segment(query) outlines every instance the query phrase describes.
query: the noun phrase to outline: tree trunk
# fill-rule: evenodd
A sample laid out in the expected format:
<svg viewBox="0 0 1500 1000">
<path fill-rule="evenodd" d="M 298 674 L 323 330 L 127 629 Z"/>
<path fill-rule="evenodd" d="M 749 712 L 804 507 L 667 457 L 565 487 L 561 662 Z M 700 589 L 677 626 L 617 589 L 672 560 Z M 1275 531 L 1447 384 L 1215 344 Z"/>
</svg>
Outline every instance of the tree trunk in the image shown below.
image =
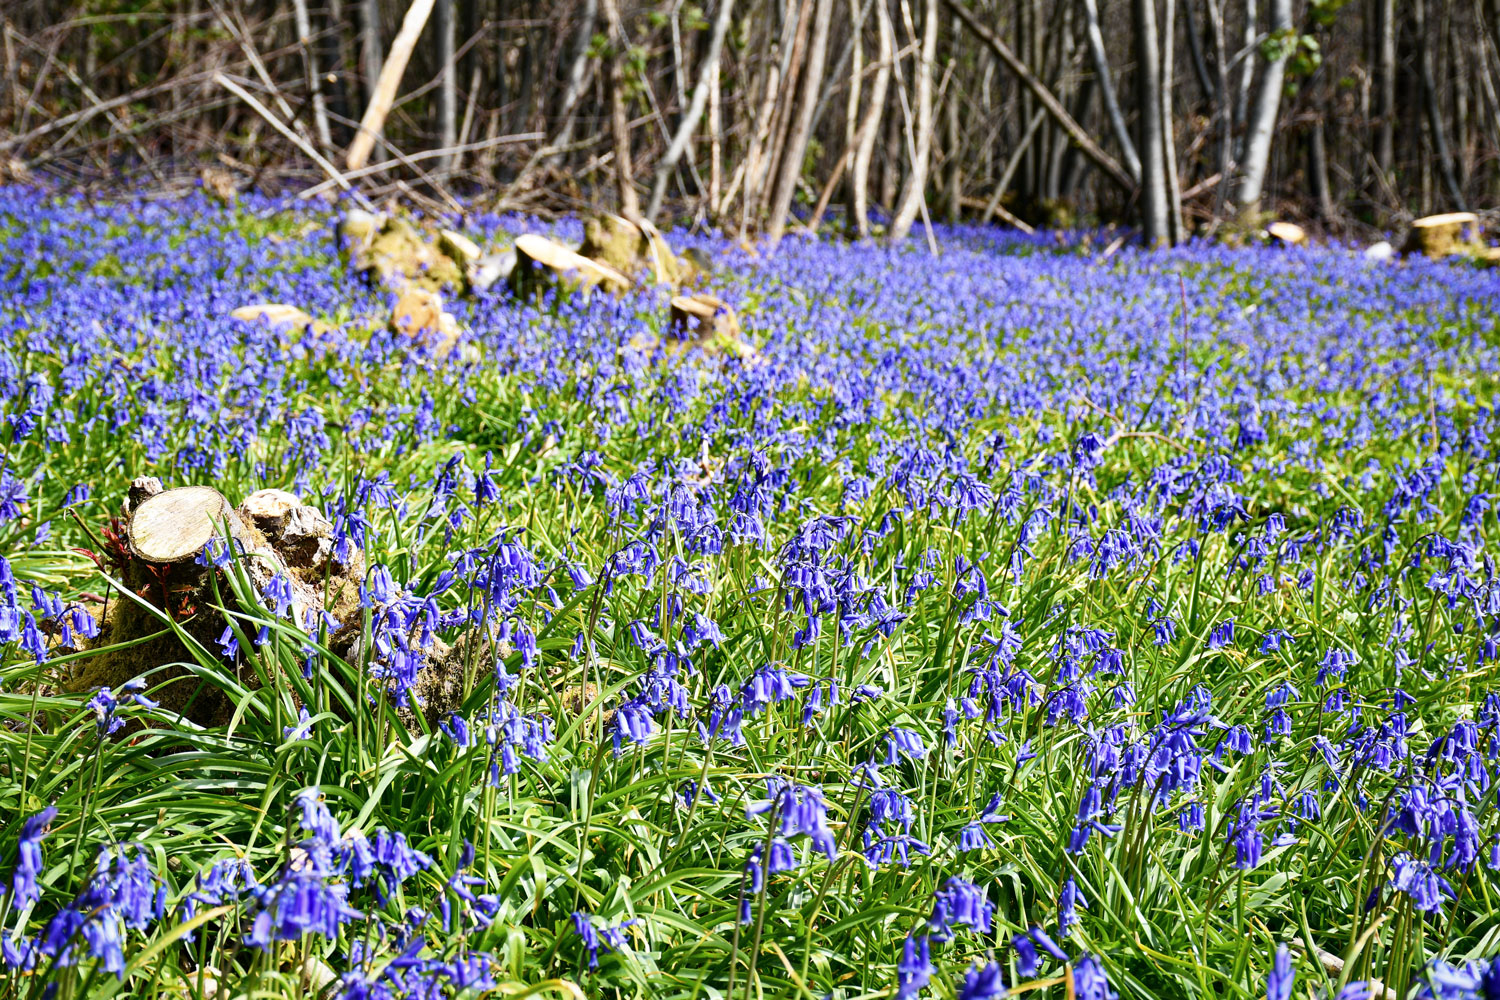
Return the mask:
<svg viewBox="0 0 1500 1000">
<path fill-rule="evenodd" d="M 879 126 L 884 112 L 894 50 L 894 33 L 887 0 L 875 0 L 878 32 L 878 63 L 867 106 L 856 133 L 855 153 L 850 173 L 850 212 L 853 228 L 860 238 L 868 238 L 870 232 L 868 216 L 869 201 L 868 188 L 870 167 L 880 130 Z"/>
<path fill-rule="evenodd" d="M 1437 91 L 1433 63 L 1433 50 L 1435 43 L 1427 17 L 1426 0 L 1413 0 L 1413 18 L 1417 44 L 1418 65 L 1428 126 L 1438 170 L 1455 211 L 1465 211 L 1465 199 L 1455 171 Z"/>
<path fill-rule="evenodd" d="M 770 243 L 774 247 L 784 232 L 785 224 L 801 173 L 823 77 L 834 0 L 817 0 L 813 15 L 812 36 L 805 64 L 802 68 L 795 115 L 791 120 L 781 157 L 779 173 L 770 203 L 767 231 Z"/>
<path fill-rule="evenodd" d="M 1164 0 L 1163 21 L 1165 35 L 1161 49 L 1162 53 L 1161 86 L 1163 150 L 1170 226 L 1169 242 L 1175 244 L 1185 239 L 1176 149 L 1175 117 L 1173 110 L 1173 98 L 1175 78 L 1175 0 Z"/>
<path fill-rule="evenodd" d="M 347 154 L 347 168 L 355 171 L 364 166 L 373 148 L 394 100 L 397 88 L 418 39 L 433 8 L 433 0 L 414 0 L 405 16 L 401 29 L 393 43 L 389 56 L 381 67 L 372 98 Z"/>
<path fill-rule="evenodd" d="M 763 177 L 769 167 L 766 161 L 774 157 L 776 149 L 767 149 L 767 143 L 775 142 L 780 133 L 772 127 L 779 121 L 777 97 L 781 95 L 783 79 L 790 70 L 794 50 L 798 48 L 797 40 L 804 23 L 808 0 L 802 0 L 795 8 L 797 16 L 789 18 L 782 24 L 778 41 L 767 56 L 762 78 L 764 82 L 758 108 L 750 122 L 750 141 L 738 169 L 743 191 L 741 198 L 741 229 L 748 229 L 753 219 L 758 218 L 758 211 L 762 198 Z M 729 199 L 733 197 L 734 185 L 732 181 Z M 756 89 L 752 84 L 751 93 Z"/>
<path fill-rule="evenodd" d="M 616 0 L 602 0 L 602 10 L 612 38 L 609 47 L 607 76 L 611 117 L 611 132 L 613 140 L 614 166 L 620 215 L 637 224 L 642 217 L 637 193 L 635 189 L 631 147 L 630 124 L 623 56 L 627 43 Z"/>
<path fill-rule="evenodd" d="M 1217 96 L 1214 119 L 1217 148 L 1217 170 L 1219 179 L 1215 187 L 1214 217 L 1222 217 L 1227 201 L 1233 167 L 1233 119 L 1224 16 L 1218 0 L 1207 0 L 1206 6 L 1215 54 L 1215 89 Z"/>
<path fill-rule="evenodd" d="M 1144 239 L 1150 247 L 1162 246 L 1170 241 L 1169 204 L 1165 163 L 1159 50 L 1155 4 L 1154 0 L 1133 0 L 1137 56 L 1137 104 L 1140 123 L 1140 145 L 1142 170 L 1141 219 Z"/>
<path fill-rule="evenodd" d="M 1256 60 L 1252 57 L 1246 57 L 1243 62 L 1234 100 L 1234 121 L 1241 126 L 1249 127 L 1249 106 L 1254 80 L 1254 69 Z M 1242 38 L 1242 44 L 1247 47 L 1252 46 L 1258 36 L 1257 31 L 1258 10 L 1256 0 L 1245 0 L 1245 20 Z M 1241 132 L 1237 144 L 1237 159 L 1243 161 L 1245 157 L 1244 150 L 1246 135 Z"/>
<path fill-rule="evenodd" d="M 322 151 L 327 155 L 332 149 L 332 140 L 323 92 L 323 82 L 319 72 L 317 54 L 312 37 L 312 30 L 306 0 L 294 0 L 294 15 L 299 47 L 302 51 L 308 90 L 313 114 L 315 131 Z"/>
<path fill-rule="evenodd" d="M 721 191 L 722 177 L 721 102 L 721 68 L 715 65 L 710 76 L 709 109 L 710 177 L 708 197 L 709 213 L 716 213 Z"/>
<path fill-rule="evenodd" d="M 1247 124 L 1247 130 L 1241 175 L 1235 196 L 1239 211 L 1244 215 L 1258 212 L 1279 111 L 1286 59 L 1284 41 L 1276 58 L 1268 61 L 1264 68 Z M 1273 36 L 1292 31 L 1291 0 L 1271 0 L 1271 29 Z"/>
<path fill-rule="evenodd" d="M 710 92 L 715 87 L 723 42 L 732 19 L 734 0 L 721 0 L 713 27 L 707 54 L 701 65 L 700 75 L 692 93 L 691 102 L 677 128 L 666 152 L 657 165 L 652 191 L 646 214 L 647 219 L 654 220 L 659 212 L 671 174 L 691 141 L 694 132 L 707 104 Z"/>
<path fill-rule="evenodd" d="M 456 38 L 456 21 L 453 8 L 453 0 L 436 0 L 434 8 L 438 64 L 440 77 L 437 105 L 439 144 L 443 150 L 450 150 L 458 144 L 457 119 L 457 69 L 455 56 Z M 449 172 L 453 165 L 453 153 L 446 152 L 438 159 L 437 168 L 440 175 Z"/>
<path fill-rule="evenodd" d="M 963 187 L 962 150 L 960 123 L 960 97 L 958 88 L 952 86 L 945 96 L 946 121 L 945 150 L 946 179 L 944 183 L 947 219 L 950 225 L 956 225 L 961 219 Z M 950 36 L 956 41 L 959 36 L 959 26 L 955 18 Z M 957 51 L 950 54 L 950 67 L 957 62 Z"/>
<path fill-rule="evenodd" d="M 1141 163 L 1133 142 L 1115 90 L 1099 19 L 1097 0 L 1082 0 L 1086 19 L 1086 32 L 1095 75 L 1113 134 L 1120 148 L 1125 168 L 1133 179 L 1139 184 L 1141 173 Z"/>
<path fill-rule="evenodd" d="M 1332 225 L 1336 219 L 1336 213 L 1329 183 L 1324 123 L 1320 112 L 1319 117 L 1310 128 L 1308 136 L 1308 169 L 1310 182 L 1320 217 L 1326 225 Z"/>
<path fill-rule="evenodd" d="M 1394 165 L 1395 130 L 1396 122 L 1397 26 L 1394 0 L 1375 0 L 1376 11 L 1377 57 L 1375 70 L 1377 131 L 1375 146 L 1375 158 L 1380 171 L 1389 179 Z"/>
<path fill-rule="evenodd" d="M 923 206 L 927 176 L 931 154 L 933 123 L 932 79 L 938 33 L 938 0 L 927 0 L 924 16 L 922 41 L 914 84 L 916 100 L 915 143 L 910 171 L 907 176 L 890 229 L 889 238 L 893 243 L 905 240 Z"/>
<path fill-rule="evenodd" d="M 1203 48 L 1203 43 L 1195 11 L 1197 0 L 1185 0 L 1183 7 L 1186 21 L 1185 30 L 1189 45 L 1195 76 L 1206 101 L 1213 104 L 1218 98 L 1215 85 L 1209 74 Z"/>
<path fill-rule="evenodd" d="M 362 79 L 362 91 L 366 107 L 373 100 L 376 85 L 384 59 L 381 38 L 380 0 L 360 0 L 360 60 Z"/>
</svg>

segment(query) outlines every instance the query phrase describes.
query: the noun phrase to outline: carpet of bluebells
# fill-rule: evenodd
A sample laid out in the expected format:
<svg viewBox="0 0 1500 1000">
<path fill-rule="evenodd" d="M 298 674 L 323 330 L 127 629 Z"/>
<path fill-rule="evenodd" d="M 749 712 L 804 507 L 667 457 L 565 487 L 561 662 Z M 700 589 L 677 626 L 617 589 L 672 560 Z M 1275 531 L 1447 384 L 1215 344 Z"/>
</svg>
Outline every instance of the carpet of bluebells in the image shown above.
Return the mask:
<svg viewBox="0 0 1500 1000">
<path fill-rule="evenodd" d="M 1500 280 L 1462 265 L 1370 262 L 1341 250 L 1099 250 L 1102 241 L 939 229 L 941 252 L 792 239 L 770 256 L 722 238 L 675 234 L 718 264 L 707 286 L 734 304 L 758 353 L 747 359 L 663 350 L 664 292 L 518 304 L 500 289 L 452 304 L 466 328 L 462 356 L 443 360 L 385 329 L 391 298 L 346 276 L 328 209 L 260 201 L 109 203 L 0 191 L 0 997 L 862 997 L 1251 998 L 1500 998 L 1500 828 L 1495 801 L 1500 753 L 1500 587 L 1495 564 Z M 71 691 L 65 680 L 97 647 L 99 602 L 125 598 L 92 556 L 136 475 L 217 487 L 232 499 L 277 486 L 320 506 L 367 559 L 358 663 L 329 652 L 327 619 L 292 620 L 273 591 L 192 663 L 238 707 L 226 725 L 201 726 L 162 707 L 160 669 L 111 689 Z M 464 678 L 462 707 L 431 723 L 413 702 L 435 650 L 478 628 L 493 636 Z M 237 305 L 291 302 L 336 325 L 326 337 L 229 318 Z M 477 216 L 466 228 L 494 243 L 525 230 L 578 238 L 578 223 Z"/>
</svg>

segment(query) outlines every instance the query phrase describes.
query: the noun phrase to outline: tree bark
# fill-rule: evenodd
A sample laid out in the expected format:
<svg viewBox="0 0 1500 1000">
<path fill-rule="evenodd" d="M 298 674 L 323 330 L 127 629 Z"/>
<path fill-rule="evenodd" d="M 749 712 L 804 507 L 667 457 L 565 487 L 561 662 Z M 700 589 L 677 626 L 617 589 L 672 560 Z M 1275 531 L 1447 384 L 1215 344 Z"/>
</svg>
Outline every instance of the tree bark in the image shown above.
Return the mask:
<svg viewBox="0 0 1500 1000">
<path fill-rule="evenodd" d="M 1308 131 L 1308 164 L 1309 178 L 1320 217 L 1325 224 L 1332 225 L 1337 219 L 1329 181 L 1324 123 L 1321 114 Z"/>
<path fill-rule="evenodd" d="M 1433 64 L 1433 49 L 1436 43 L 1430 33 L 1425 0 L 1413 0 L 1414 27 L 1417 38 L 1418 70 L 1420 75 L 1426 115 L 1434 153 L 1442 180 L 1455 211 L 1464 211 L 1466 207 L 1464 195 L 1458 181 L 1448 141 L 1445 123 L 1439 102 Z"/>
<path fill-rule="evenodd" d="M 1235 198 L 1241 214 L 1258 212 L 1279 111 L 1286 59 L 1285 33 L 1292 31 L 1291 0 L 1271 0 L 1271 33 L 1282 44 L 1275 59 L 1268 60 L 1263 70 L 1253 106 L 1249 115 L 1241 175 Z"/>
<path fill-rule="evenodd" d="M 1141 230 L 1148 246 L 1162 246 L 1172 239 L 1171 227 L 1167 220 L 1167 168 L 1161 118 L 1161 51 L 1156 42 L 1156 0 L 1133 0 L 1135 24 L 1136 105 L 1140 119 L 1141 137 Z"/>
<path fill-rule="evenodd" d="M 441 149 L 450 150 L 458 144 L 457 109 L 456 21 L 453 8 L 453 0 L 436 0 L 434 9 L 437 50 L 440 79 L 438 91 L 437 112 L 439 123 L 439 141 Z M 440 174 L 445 174 L 453 168 L 453 154 L 445 153 L 438 160 L 437 169 Z"/>
<path fill-rule="evenodd" d="M 1170 229 L 1169 241 L 1175 244 L 1185 239 L 1176 148 L 1175 116 L 1173 110 L 1173 100 L 1175 77 L 1175 0 L 1163 0 L 1164 43 L 1161 47 L 1162 59 L 1160 92 L 1161 96 L 1163 146 Z"/>
<path fill-rule="evenodd" d="M 659 211 L 672 173 L 691 140 L 708 102 L 709 94 L 716 84 L 723 41 L 731 24 L 734 0 L 720 0 L 706 56 L 701 65 L 700 75 L 692 93 L 691 102 L 679 124 L 665 153 L 657 164 L 652 191 L 646 214 L 647 219 L 654 221 Z"/>
<path fill-rule="evenodd" d="M 1234 101 L 1234 122 L 1249 128 L 1249 104 L 1253 88 L 1255 59 L 1246 57 L 1241 68 L 1240 78 L 1235 90 Z M 1257 38 L 1257 28 L 1258 12 L 1256 0 L 1244 0 L 1245 18 L 1242 39 L 1242 44 L 1247 47 L 1252 46 Z M 1246 136 L 1242 133 L 1239 139 L 1238 159 L 1243 160 Z"/>
<path fill-rule="evenodd" d="M 1394 164 L 1394 155 L 1396 116 L 1396 80 L 1397 66 L 1396 51 L 1397 25 L 1395 11 L 1395 0 L 1375 0 L 1377 33 L 1376 88 L 1376 108 L 1377 126 L 1375 159 L 1380 171 L 1389 178 Z"/>
<path fill-rule="evenodd" d="M 1129 175 L 1138 183 L 1141 176 L 1141 163 L 1133 142 L 1115 90 L 1099 19 L 1097 0 L 1082 0 L 1086 21 L 1086 33 L 1095 74 L 1110 125 L 1117 143 L 1120 147 L 1122 160 Z"/>
<path fill-rule="evenodd" d="M 932 78 L 938 32 L 938 0 L 927 0 L 924 15 L 922 42 L 914 84 L 916 100 L 915 147 L 912 153 L 912 163 L 901 193 L 889 233 L 892 242 L 904 241 L 922 208 L 931 155 L 933 120 Z"/>
<path fill-rule="evenodd" d="M 638 196 L 634 184 L 629 115 L 623 57 L 627 43 L 616 0 L 602 0 L 602 9 L 613 39 L 609 45 L 608 66 L 608 85 L 611 114 L 611 132 L 613 140 L 614 165 L 620 214 L 633 223 L 638 223 L 642 218 Z"/>
<path fill-rule="evenodd" d="M 362 91 L 366 107 L 373 100 L 377 81 L 384 61 L 381 36 L 380 0 L 359 0 L 360 19 L 360 61 L 362 77 Z"/>
<path fill-rule="evenodd" d="M 431 12 L 435 0 L 414 0 L 406 14 L 400 31 L 392 44 L 391 51 L 381 68 L 372 98 L 348 151 L 346 163 L 349 170 L 358 170 L 366 163 L 393 103 L 397 89 L 413 50 Z"/>
<path fill-rule="evenodd" d="M 878 34 L 878 63 L 868 103 L 856 134 L 855 152 L 850 174 L 851 219 L 856 233 L 862 240 L 870 235 L 868 215 L 869 203 L 868 188 L 870 167 L 879 133 L 879 125 L 884 112 L 894 50 L 894 31 L 889 12 L 888 0 L 875 0 Z"/>
<path fill-rule="evenodd" d="M 770 204 L 767 233 L 773 248 L 784 233 L 786 220 L 801 172 L 823 76 L 834 0 L 817 0 L 813 16 L 812 36 L 805 65 L 802 70 L 795 116 L 791 121 L 787 139 L 781 154 L 780 170 Z"/>
<path fill-rule="evenodd" d="M 299 45 L 301 49 L 314 121 L 315 132 L 322 150 L 327 155 L 332 149 L 332 141 L 323 89 L 323 82 L 319 73 L 317 54 L 312 37 L 312 30 L 306 0 L 294 0 L 294 16 Z"/>
<path fill-rule="evenodd" d="M 1212 103 L 1219 99 L 1215 85 L 1209 74 L 1195 9 L 1197 0 L 1185 0 L 1183 9 L 1186 20 L 1185 31 L 1189 45 L 1190 54 L 1193 64 L 1195 76 L 1206 101 Z"/>
</svg>

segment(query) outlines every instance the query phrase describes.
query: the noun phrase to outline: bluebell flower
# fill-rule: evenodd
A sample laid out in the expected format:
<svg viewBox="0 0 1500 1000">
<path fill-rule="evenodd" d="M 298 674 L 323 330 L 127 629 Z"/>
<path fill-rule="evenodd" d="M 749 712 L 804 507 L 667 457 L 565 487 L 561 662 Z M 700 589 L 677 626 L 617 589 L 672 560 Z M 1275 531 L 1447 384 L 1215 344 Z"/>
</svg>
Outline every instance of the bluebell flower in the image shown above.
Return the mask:
<svg viewBox="0 0 1500 1000">
<path fill-rule="evenodd" d="M 1028 933 L 1030 938 L 1053 958 L 1060 962 L 1066 963 L 1069 959 L 1067 953 L 1039 926 L 1033 926 Z"/>
<path fill-rule="evenodd" d="M 624 930 L 636 922 L 633 919 L 612 927 L 599 927 L 593 917 L 580 911 L 574 911 L 571 916 L 575 932 L 582 941 L 588 956 L 589 968 L 594 971 L 599 967 L 598 958 L 600 951 L 622 951 L 625 947 Z"/>
<path fill-rule="evenodd" d="M 1082 907 L 1087 909 L 1087 904 L 1082 900 L 1074 879 L 1070 877 L 1064 884 L 1059 896 L 1059 915 L 1058 919 L 1059 935 L 1066 938 L 1078 923 L 1077 908 Z"/>
<path fill-rule="evenodd" d="M 1234 644 L 1235 622 L 1231 619 L 1225 619 L 1212 629 L 1206 641 L 1206 648 L 1212 650 L 1218 649 Z"/>
<path fill-rule="evenodd" d="M 1273 964 L 1267 976 L 1267 1000 L 1290 1000 L 1292 990 L 1295 980 L 1295 974 L 1289 949 L 1283 944 L 1278 947 L 1273 960 Z"/>
<path fill-rule="evenodd" d="M 910 934 L 905 939 L 902 957 L 897 967 L 898 977 L 897 997 L 901 1000 L 910 1000 L 920 994 L 921 990 L 927 986 L 935 969 L 930 959 L 930 944 L 927 937 Z"/>
<path fill-rule="evenodd" d="M 996 1000 L 1006 995 L 1007 991 L 1001 977 L 1001 967 L 995 963 L 980 964 L 976 963 L 966 972 L 963 984 L 958 993 L 959 1000 Z"/>
<path fill-rule="evenodd" d="M 1023 934 L 1012 937 L 1011 942 L 1012 947 L 1016 954 L 1018 972 L 1025 977 L 1031 977 L 1036 974 L 1038 966 L 1038 955 L 1034 944 L 1029 934 Z"/>
<path fill-rule="evenodd" d="M 303 829 L 313 837 L 330 847 L 336 845 L 341 838 L 341 831 L 339 825 L 324 803 L 321 794 L 316 788 L 308 787 L 299 791 L 294 799 L 300 812 L 300 821 Z"/>
<path fill-rule="evenodd" d="M 1117 1000 L 1117 995 L 1110 985 L 1107 975 L 1096 957 L 1086 954 L 1080 957 L 1073 970 L 1076 997 L 1080 1000 Z"/>
<path fill-rule="evenodd" d="M 919 734 L 912 730 L 897 726 L 890 729 L 887 739 L 888 750 L 886 764 L 896 764 L 898 752 L 913 760 L 919 760 L 926 755 L 927 749 Z"/>
<path fill-rule="evenodd" d="M 994 908 L 985 891 L 972 883 L 957 877 L 950 877 L 934 894 L 933 910 L 928 920 L 928 924 L 932 937 L 941 941 L 951 940 L 955 927 L 966 926 L 978 933 L 989 933 L 992 924 Z"/>
<path fill-rule="evenodd" d="M 290 618 L 295 596 L 290 579 L 279 573 L 271 578 L 263 588 L 262 595 L 270 605 L 273 614 L 280 618 Z"/>
<path fill-rule="evenodd" d="M 50 832 L 50 825 L 59 813 L 55 806 L 49 806 L 23 821 L 18 848 L 17 861 L 10 880 L 13 901 L 15 906 L 24 907 L 41 898 L 41 892 L 35 878 L 43 871 L 44 864 L 40 844 Z"/>
</svg>

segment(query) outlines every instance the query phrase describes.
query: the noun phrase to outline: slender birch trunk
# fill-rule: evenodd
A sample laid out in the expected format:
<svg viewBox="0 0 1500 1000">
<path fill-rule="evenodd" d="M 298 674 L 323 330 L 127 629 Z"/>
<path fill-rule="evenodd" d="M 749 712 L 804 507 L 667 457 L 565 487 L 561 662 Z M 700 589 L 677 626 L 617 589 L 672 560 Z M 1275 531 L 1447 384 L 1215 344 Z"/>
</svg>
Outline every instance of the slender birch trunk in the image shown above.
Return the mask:
<svg viewBox="0 0 1500 1000">
<path fill-rule="evenodd" d="M 922 208 L 931 152 L 933 124 L 932 80 L 938 33 L 938 0 L 926 0 L 921 50 L 914 83 L 916 94 L 915 148 L 912 154 L 912 164 L 901 193 L 889 235 L 893 243 L 905 240 Z"/>
<path fill-rule="evenodd" d="M 812 36 L 805 65 L 802 69 L 795 115 L 790 121 L 787 140 L 782 151 L 779 174 L 770 202 L 767 233 L 773 247 L 783 234 L 805 156 L 824 72 L 834 0 L 818 0 L 813 15 Z"/>
<path fill-rule="evenodd" d="M 293 0 L 295 25 L 298 36 L 298 45 L 302 52 L 316 134 L 322 151 L 326 154 L 332 150 L 332 141 L 322 81 L 319 71 L 317 54 L 306 0 Z"/>
<path fill-rule="evenodd" d="M 1142 174 L 1140 206 L 1143 235 L 1147 244 L 1154 247 L 1166 244 L 1171 238 L 1163 134 L 1160 59 L 1157 31 L 1155 0 L 1133 0 L 1137 56 L 1137 102 L 1140 125 L 1140 147 Z"/>
<path fill-rule="evenodd" d="M 1115 90 L 1099 19 L 1097 0 L 1082 0 L 1086 19 L 1086 34 L 1095 74 L 1112 132 L 1120 148 L 1123 165 L 1132 178 L 1139 184 L 1141 176 L 1141 163 L 1133 142 Z"/>
<path fill-rule="evenodd" d="M 435 0 L 434 15 L 440 77 L 438 89 L 437 112 L 439 127 L 439 141 L 441 149 L 450 150 L 458 143 L 457 110 L 456 22 L 452 0 Z M 437 167 L 439 173 L 447 173 L 453 167 L 453 153 L 447 152 L 438 158 Z"/>
<path fill-rule="evenodd" d="M 654 220 L 659 212 L 671 175 L 690 142 L 707 104 L 711 92 L 715 89 L 723 43 L 732 19 L 734 0 L 721 0 L 712 31 L 707 54 L 702 64 L 699 78 L 694 88 L 690 103 L 674 134 L 667 150 L 657 165 L 651 194 L 646 213 L 648 219 Z M 717 161 L 711 165 L 711 171 L 717 171 Z M 717 186 L 711 180 L 711 187 Z"/>
<path fill-rule="evenodd" d="M 869 173 L 885 107 L 894 50 L 894 32 L 887 0 L 875 0 L 878 36 L 878 62 L 868 104 L 858 127 L 854 158 L 850 172 L 850 211 L 852 223 L 859 238 L 866 239 L 870 234 L 868 214 L 869 206 Z"/>
<path fill-rule="evenodd" d="M 1247 123 L 1247 130 L 1241 175 L 1235 196 L 1237 206 L 1243 215 L 1258 212 L 1278 116 L 1288 47 L 1283 38 L 1276 57 L 1266 62 Z M 1291 0 L 1271 0 L 1271 30 L 1273 35 L 1282 36 L 1292 30 Z"/>
</svg>

